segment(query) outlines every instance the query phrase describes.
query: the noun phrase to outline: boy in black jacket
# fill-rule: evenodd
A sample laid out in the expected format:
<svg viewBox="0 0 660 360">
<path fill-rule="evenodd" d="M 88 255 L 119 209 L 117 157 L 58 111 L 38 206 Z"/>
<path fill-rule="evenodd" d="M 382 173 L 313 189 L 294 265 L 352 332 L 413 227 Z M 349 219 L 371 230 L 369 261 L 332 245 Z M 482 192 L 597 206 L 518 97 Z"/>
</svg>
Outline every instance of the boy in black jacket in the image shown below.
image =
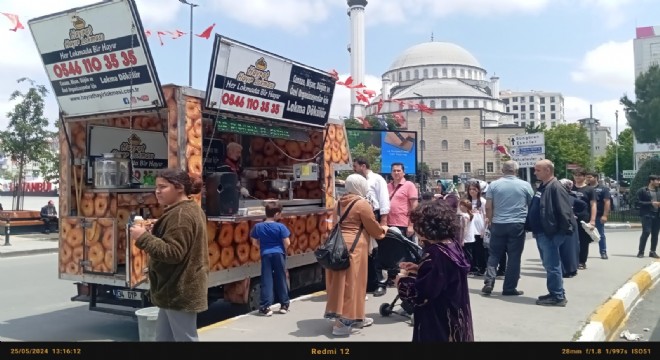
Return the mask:
<svg viewBox="0 0 660 360">
<path fill-rule="evenodd" d="M 656 175 L 649 175 L 647 187 L 640 188 L 637 193 L 640 215 L 642 226 L 642 233 L 640 237 L 639 246 L 637 257 L 643 258 L 645 248 L 649 235 L 651 235 L 650 251 L 649 256 L 653 258 L 660 258 L 656 252 L 658 241 L 658 236 L 660 229 L 660 218 L 659 214 L 660 200 L 660 177 Z"/>
</svg>

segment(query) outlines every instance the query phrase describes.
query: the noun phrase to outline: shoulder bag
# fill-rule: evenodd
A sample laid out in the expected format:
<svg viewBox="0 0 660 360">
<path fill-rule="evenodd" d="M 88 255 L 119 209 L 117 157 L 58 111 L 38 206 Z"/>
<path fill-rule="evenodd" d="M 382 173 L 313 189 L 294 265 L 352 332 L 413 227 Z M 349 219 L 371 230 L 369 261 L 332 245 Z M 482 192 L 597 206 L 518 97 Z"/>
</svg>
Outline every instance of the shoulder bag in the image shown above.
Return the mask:
<svg viewBox="0 0 660 360">
<path fill-rule="evenodd" d="M 360 228 L 349 252 L 343 237 L 340 225 L 352 208 L 353 206 L 359 199 L 357 199 L 351 202 L 346 211 L 340 218 L 331 231 L 325 243 L 322 244 L 314 253 L 319 264 L 325 269 L 338 271 L 347 269 L 350 265 L 350 255 L 354 250 L 359 240 L 363 227 L 361 224 Z M 339 204 L 338 206 L 338 215 L 339 213 Z"/>
</svg>

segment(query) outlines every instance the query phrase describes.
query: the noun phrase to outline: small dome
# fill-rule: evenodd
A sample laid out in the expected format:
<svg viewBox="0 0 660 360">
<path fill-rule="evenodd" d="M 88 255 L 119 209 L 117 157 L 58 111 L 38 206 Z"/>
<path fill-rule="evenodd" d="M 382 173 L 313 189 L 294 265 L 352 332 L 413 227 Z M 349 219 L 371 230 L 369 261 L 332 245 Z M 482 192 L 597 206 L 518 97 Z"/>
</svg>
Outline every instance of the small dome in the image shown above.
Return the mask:
<svg viewBox="0 0 660 360">
<path fill-rule="evenodd" d="M 409 67 L 432 65 L 463 65 L 481 68 L 481 66 L 475 57 L 469 52 L 463 48 L 455 44 L 446 42 L 427 42 L 410 47 L 395 59 L 388 71 Z"/>
</svg>

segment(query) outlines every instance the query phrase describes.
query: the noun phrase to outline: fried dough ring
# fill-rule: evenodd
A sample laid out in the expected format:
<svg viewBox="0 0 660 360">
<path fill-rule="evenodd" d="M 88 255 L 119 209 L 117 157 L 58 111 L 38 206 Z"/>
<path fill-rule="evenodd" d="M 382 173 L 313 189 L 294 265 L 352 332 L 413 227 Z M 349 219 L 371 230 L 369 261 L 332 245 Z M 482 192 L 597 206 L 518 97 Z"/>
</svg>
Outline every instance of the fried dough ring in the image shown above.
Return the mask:
<svg viewBox="0 0 660 360">
<path fill-rule="evenodd" d="M 188 160 L 188 167 L 189 171 L 193 173 L 198 175 L 202 173 L 202 160 L 200 155 L 193 155 L 195 156 L 191 156 Z"/>
<path fill-rule="evenodd" d="M 66 268 L 65 270 L 67 274 L 74 275 L 79 274 L 80 269 L 78 264 L 72 261 L 66 264 Z"/>
<path fill-rule="evenodd" d="M 129 220 L 130 216 L 130 212 L 128 209 L 124 208 L 120 208 L 117 212 L 117 221 L 118 225 L 122 226 L 127 224 Z"/>
<path fill-rule="evenodd" d="M 221 259 L 221 251 L 217 243 L 213 242 L 213 243 L 208 244 L 208 250 L 209 262 L 210 266 L 212 266 L 219 262 Z"/>
<path fill-rule="evenodd" d="M 244 242 L 245 243 L 241 243 L 236 246 L 236 252 L 238 259 L 240 262 L 240 264 L 244 264 L 249 261 L 250 253 L 250 246 L 248 243 Z"/>
<path fill-rule="evenodd" d="M 332 141 L 333 140 L 335 139 L 336 133 L 336 129 L 334 125 L 330 125 L 327 130 L 327 139 Z"/>
<path fill-rule="evenodd" d="M 88 254 L 89 259 L 91 262 L 92 267 L 95 267 L 99 265 L 104 263 L 105 259 L 105 251 L 102 245 L 102 244 L 97 242 L 93 245 L 89 247 Z"/>
<path fill-rule="evenodd" d="M 256 262 L 260 260 L 261 256 L 260 255 L 260 246 L 257 244 L 252 244 L 250 248 L 250 259 L 252 262 Z"/>
<path fill-rule="evenodd" d="M 62 243 L 60 249 L 60 262 L 63 263 L 67 263 L 71 260 L 72 254 L 72 249 L 68 244 L 64 243 Z"/>
<path fill-rule="evenodd" d="M 221 257 L 220 261 L 222 266 L 225 268 L 230 268 L 234 260 L 235 255 L 235 251 L 233 247 L 231 246 L 226 246 L 228 247 L 223 247 L 221 251 Z"/>
<path fill-rule="evenodd" d="M 319 245 L 320 241 L 320 235 L 318 230 L 315 229 L 310 233 L 309 238 L 309 248 L 314 249 Z"/>
<path fill-rule="evenodd" d="M 207 221 L 207 240 L 209 245 L 212 243 L 216 241 L 217 233 L 217 223 L 212 221 Z"/>
<path fill-rule="evenodd" d="M 75 227 L 70 230 L 66 239 L 67 244 L 75 251 L 76 248 L 81 246 L 83 243 L 83 231 L 82 227 Z"/>
<path fill-rule="evenodd" d="M 143 267 L 143 258 L 140 256 L 134 256 L 131 263 L 132 267 L 131 266 L 134 275 L 138 278 L 140 278 L 143 274 L 142 275 Z"/>
<path fill-rule="evenodd" d="M 234 230 L 234 242 L 238 244 L 241 244 L 247 242 L 248 238 L 249 227 L 247 222 L 241 222 L 236 225 L 236 226 Z"/>
<path fill-rule="evenodd" d="M 80 262 L 83 258 L 84 254 L 83 253 L 83 246 L 78 246 L 80 247 L 73 248 L 72 257 L 72 261 L 76 263 L 76 264 L 80 264 Z"/>
<path fill-rule="evenodd" d="M 316 229 L 317 225 L 317 216 L 313 214 L 309 215 L 308 214 L 306 221 L 306 232 L 309 233 Z"/>
<path fill-rule="evenodd" d="M 306 228 L 306 220 L 303 218 L 298 218 L 295 220 L 294 227 L 295 235 L 298 236 L 302 235 L 305 232 Z"/>
<path fill-rule="evenodd" d="M 285 146 L 286 151 L 290 156 L 294 158 L 298 158 L 300 157 L 302 153 L 301 148 L 298 142 L 296 141 L 288 141 Z"/>
<path fill-rule="evenodd" d="M 90 217 L 94 216 L 95 210 L 94 196 L 95 195 L 86 193 L 81 200 L 81 208 L 80 210 L 82 214 L 82 216 L 86 217 Z"/>
<path fill-rule="evenodd" d="M 104 194 L 98 193 L 94 200 L 94 216 L 97 217 L 102 217 L 106 214 L 108 207 L 108 203 L 109 194 Z"/>
<path fill-rule="evenodd" d="M 100 226 L 97 221 L 91 221 L 90 223 L 90 227 L 86 228 L 85 231 L 85 236 L 87 245 L 91 245 L 98 242 L 100 238 L 101 231 Z"/>
<path fill-rule="evenodd" d="M 263 154 L 268 157 L 274 155 L 276 151 L 275 145 L 269 141 L 265 143 L 263 149 Z"/>
<path fill-rule="evenodd" d="M 311 133 L 310 138 L 311 141 L 314 146 L 320 146 L 323 140 L 323 136 L 322 132 L 318 132 L 316 131 Z"/>
<path fill-rule="evenodd" d="M 104 264 L 107 268 L 109 272 L 114 266 L 114 259 L 113 252 L 109 250 L 107 250 L 105 251 L 104 260 Z"/>
<path fill-rule="evenodd" d="M 343 128 L 339 127 L 336 129 L 335 138 L 338 142 L 343 143 L 345 138 L 345 136 Z"/>
<path fill-rule="evenodd" d="M 261 152 L 263 149 L 266 142 L 265 138 L 259 137 L 253 137 L 251 141 L 250 149 L 254 152 Z"/>
<path fill-rule="evenodd" d="M 105 228 L 102 236 L 101 241 L 102 244 L 105 249 L 109 250 L 113 248 L 114 241 L 113 236 L 113 229 L 109 227 Z"/>
<path fill-rule="evenodd" d="M 223 248 L 230 246 L 233 240 L 234 232 L 234 231 L 233 227 L 231 223 L 226 223 L 226 222 L 221 225 L 219 236 L 218 239 L 219 246 Z"/>
<path fill-rule="evenodd" d="M 303 153 L 308 153 L 313 151 L 314 147 L 314 145 L 311 140 L 310 141 L 304 142 L 300 142 L 299 145 Z"/>
</svg>

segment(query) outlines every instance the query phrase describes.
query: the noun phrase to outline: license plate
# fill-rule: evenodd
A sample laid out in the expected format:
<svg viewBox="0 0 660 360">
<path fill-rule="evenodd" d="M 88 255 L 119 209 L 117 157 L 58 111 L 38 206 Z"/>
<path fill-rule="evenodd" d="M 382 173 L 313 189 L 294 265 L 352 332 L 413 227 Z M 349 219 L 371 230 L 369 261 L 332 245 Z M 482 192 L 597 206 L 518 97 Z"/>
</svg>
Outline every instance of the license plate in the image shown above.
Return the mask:
<svg viewBox="0 0 660 360">
<path fill-rule="evenodd" d="M 114 290 L 114 294 L 117 299 L 128 300 L 142 300 L 142 293 L 140 292 L 135 291 L 119 290 Z"/>
</svg>

